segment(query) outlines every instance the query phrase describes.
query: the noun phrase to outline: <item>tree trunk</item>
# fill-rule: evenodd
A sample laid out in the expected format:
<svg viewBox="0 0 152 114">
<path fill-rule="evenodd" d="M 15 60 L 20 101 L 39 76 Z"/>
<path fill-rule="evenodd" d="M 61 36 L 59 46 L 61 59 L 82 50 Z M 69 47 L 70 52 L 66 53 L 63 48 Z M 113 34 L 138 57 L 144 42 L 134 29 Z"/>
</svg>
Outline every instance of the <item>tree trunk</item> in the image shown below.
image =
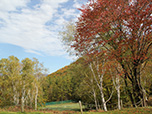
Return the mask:
<svg viewBox="0 0 152 114">
<path fill-rule="evenodd" d="M 116 74 L 116 80 L 115 82 L 113 77 L 113 82 L 117 92 L 118 102 L 118 109 L 121 110 L 121 106 L 120 93 L 120 80 L 118 74 Z"/>
<path fill-rule="evenodd" d="M 107 111 L 106 101 L 105 100 L 103 92 L 103 91 L 102 87 L 100 91 L 101 93 L 101 97 L 103 105 L 104 111 Z"/>
<path fill-rule="evenodd" d="M 133 94 L 135 99 L 136 105 L 141 106 L 143 105 L 141 104 L 145 104 L 143 102 L 145 101 L 142 101 L 143 97 L 144 97 L 142 88 L 140 78 L 140 68 L 136 68 L 138 67 L 136 65 L 135 68 L 133 70 L 133 74 L 132 79 L 133 79 L 132 83 L 133 89 Z"/>
<path fill-rule="evenodd" d="M 107 111 L 107 106 L 106 106 L 106 102 L 104 97 L 103 88 L 102 86 L 103 86 L 103 76 L 104 76 L 104 72 L 101 75 L 99 74 L 99 65 L 97 61 L 96 70 L 98 74 L 98 79 L 99 79 L 99 81 L 97 79 L 96 75 L 96 76 L 91 63 L 90 63 L 89 67 L 90 67 L 91 70 L 94 77 L 95 82 L 96 81 L 96 83 L 100 91 L 101 94 L 101 100 L 102 100 L 103 108 L 104 108 L 104 111 Z M 95 65 L 95 64 L 94 65 Z M 104 71 L 104 70 L 103 71 Z"/>
<path fill-rule="evenodd" d="M 13 96 L 14 104 L 17 106 L 19 103 L 19 94 L 16 88 L 14 83 L 12 81 L 13 93 L 14 95 Z"/>
<path fill-rule="evenodd" d="M 22 91 L 21 104 L 21 112 L 24 112 L 24 107 L 25 103 L 24 105 L 25 101 L 25 85 L 23 85 Z"/>
<path fill-rule="evenodd" d="M 140 77 L 141 78 L 140 76 L 141 72 L 141 65 L 140 65 L 135 61 L 133 62 L 135 63 L 129 66 L 130 68 L 129 72 L 128 70 L 127 72 L 127 68 L 125 68 L 125 66 L 121 61 L 120 64 L 121 64 L 123 69 L 125 73 L 125 77 L 124 79 L 126 87 L 128 93 L 133 106 L 133 107 L 142 106 L 141 104 L 144 104 L 144 101 L 142 99 L 144 98 L 144 94 L 142 89 Z M 129 81 L 131 82 L 131 86 L 132 86 L 129 90 L 128 84 L 128 80 Z"/>
<path fill-rule="evenodd" d="M 101 97 L 103 105 L 104 111 L 107 111 L 106 101 L 105 100 L 103 90 L 103 85 L 102 87 L 103 83 L 103 74 L 100 79 L 100 89 Z"/>
<path fill-rule="evenodd" d="M 35 92 L 35 110 L 37 110 L 37 101 L 38 91 L 38 87 L 35 83 L 36 94 Z"/>
<path fill-rule="evenodd" d="M 117 90 L 118 102 L 118 109 L 121 110 L 121 106 L 120 93 L 120 88 L 118 89 Z"/>
<path fill-rule="evenodd" d="M 135 102 L 133 97 L 133 93 L 132 95 L 129 85 L 128 87 L 128 81 L 127 80 L 128 76 L 127 75 L 129 74 L 125 73 L 124 82 L 125 82 L 126 90 L 132 103 L 133 107 L 136 107 Z"/>
<path fill-rule="evenodd" d="M 148 99 L 146 95 L 146 92 L 144 88 L 142 88 L 143 92 L 143 100 L 142 98 L 143 102 L 143 106 L 147 106 L 147 103 Z"/>
<path fill-rule="evenodd" d="M 17 102 L 16 100 L 18 106 L 19 103 L 19 98 L 20 96 L 18 91 L 17 96 Z"/>
<path fill-rule="evenodd" d="M 24 98 L 22 96 L 21 101 L 21 112 L 24 112 Z"/>
<path fill-rule="evenodd" d="M 113 76 L 113 78 L 112 78 L 114 86 L 117 92 L 118 102 L 118 109 L 121 110 L 121 104 L 120 100 L 121 102 L 120 97 L 120 85 L 119 78 L 120 77 L 116 76 L 116 83 Z"/>
<path fill-rule="evenodd" d="M 140 80 L 140 72 L 141 72 L 140 68 L 141 66 L 135 61 L 134 60 L 134 64 L 130 65 L 127 66 L 129 67 L 125 67 L 125 66 L 122 62 L 121 60 L 120 63 L 122 67 L 124 72 L 125 72 L 125 76 L 124 78 L 126 89 L 132 103 L 133 107 L 137 107 L 138 103 L 143 102 L 142 99 L 143 99 L 143 95 L 142 88 Z M 129 87 L 128 85 L 128 81 L 129 81 L 131 82 L 131 86 L 133 87 Z M 130 68 L 129 72 L 127 68 L 130 67 L 129 70 Z"/>
<path fill-rule="evenodd" d="M 96 95 L 94 88 L 93 89 L 93 93 L 94 99 L 96 110 L 98 110 L 98 106 L 97 102 Z"/>
<path fill-rule="evenodd" d="M 30 98 L 30 106 L 32 109 L 33 99 L 34 91 L 31 91 L 29 98 Z"/>
<path fill-rule="evenodd" d="M 14 99 L 14 104 L 17 106 L 19 103 L 19 93 L 16 91 L 13 97 Z"/>
<path fill-rule="evenodd" d="M 113 74 L 110 68 L 110 72 L 112 76 L 113 84 L 117 92 L 118 104 L 118 109 L 121 110 L 121 106 L 120 93 L 120 85 L 121 87 L 120 82 L 120 76 L 119 75 L 121 71 L 121 66 L 120 68 L 119 63 L 115 68 L 115 74 Z M 115 76 L 114 77 L 114 75 L 115 75 Z"/>
</svg>

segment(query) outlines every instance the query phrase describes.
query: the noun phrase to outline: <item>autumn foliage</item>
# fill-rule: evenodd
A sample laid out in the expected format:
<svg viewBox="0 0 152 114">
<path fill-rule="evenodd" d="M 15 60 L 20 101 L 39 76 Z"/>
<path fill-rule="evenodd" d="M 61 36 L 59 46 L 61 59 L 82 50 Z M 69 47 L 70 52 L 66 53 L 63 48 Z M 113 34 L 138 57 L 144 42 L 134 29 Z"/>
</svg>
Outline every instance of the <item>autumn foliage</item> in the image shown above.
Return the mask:
<svg viewBox="0 0 152 114">
<path fill-rule="evenodd" d="M 133 105 L 135 107 L 137 102 L 142 101 L 144 106 L 144 95 L 143 88 L 141 84 L 141 78 L 140 74 L 147 61 L 151 59 L 152 51 L 151 53 L 152 39 L 152 5 L 151 0 L 90 0 L 88 4 L 83 6 L 80 10 L 82 13 L 77 22 L 76 25 L 75 43 L 73 46 L 78 53 L 82 55 L 88 55 L 96 53 L 97 54 L 102 53 L 106 53 L 106 55 L 109 60 L 116 59 L 121 66 L 125 74 L 124 78 L 126 86 L 128 88 L 128 83 L 131 83 L 131 89 L 128 89 L 127 90 Z"/>
</svg>

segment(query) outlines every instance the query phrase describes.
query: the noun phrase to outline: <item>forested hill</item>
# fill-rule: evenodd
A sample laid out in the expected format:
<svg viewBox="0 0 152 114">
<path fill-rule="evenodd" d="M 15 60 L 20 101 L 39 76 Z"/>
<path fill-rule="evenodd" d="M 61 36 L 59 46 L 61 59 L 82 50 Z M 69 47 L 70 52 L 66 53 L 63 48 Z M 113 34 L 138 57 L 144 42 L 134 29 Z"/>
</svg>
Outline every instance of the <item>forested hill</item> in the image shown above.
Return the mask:
<svg viewBox="0 0 152 114">
<path fill-rule="evenodd" d="M 52 73 L 48 75 L 48 77 L 57 76 L 62 76 L 67 75 L 67 72 L 70 67 L 70 65 L 69 65 L 67 66 L 66 66 L 60 69 L 55 72 Z"/>
<path fill-rule="evenodd" d="M 69 71 L 73 69 L 72 68 L 74 69 L 75 65 L 76 66 L 81 62 L 82 64 L 83 60 L 82 58 L 80 59 L 79 59 L 69 65 L 65 66 L 64 67 L 60 69 L 55 72 L 52 73 L 48 75 L 48 77 L 59 76 L 63 76 L 68 75 Z"/>
<path fill-rule="evenodd" d="M 69 65 L 62 68 L 51 74 L 50 74 L 46 77 L 48 81 L 48 88 L 46 93 L 48 97 L 47 101 L 56 101 L 71 100 L 75 100 L 79 99 L 77 95 L 76 97 L 76 92 L 81 82 L 82 76 L 80 74 L 80 69 L 79 71 L 81 64 L 80 66 L 80 61 L 81 63 L 82 59 L 78 59 L 78 60 L 74 62 Z"/>
</svg>

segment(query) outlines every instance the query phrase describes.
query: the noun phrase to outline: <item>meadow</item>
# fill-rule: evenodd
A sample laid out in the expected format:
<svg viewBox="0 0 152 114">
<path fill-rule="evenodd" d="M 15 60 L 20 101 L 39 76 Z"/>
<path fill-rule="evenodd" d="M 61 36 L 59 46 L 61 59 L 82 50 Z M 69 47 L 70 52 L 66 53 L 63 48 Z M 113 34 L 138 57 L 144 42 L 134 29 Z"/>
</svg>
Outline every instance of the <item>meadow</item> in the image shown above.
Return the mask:
<svg viewBox="0 0 152 114">
<path fill-rule="evenodd" d="M 64 104 L 60 104 L 50 105 L 43 107 L 39 107 L 39 110 L 38 111 L 30 110 L 26 110 L 26 112 L 22 113 L 19 111 L 14 112 L 9 110 L 9 111 L 6 109 L 0 109 L 0 114 L 82 114 L 80 113 L 79 104 L 77 103 L 66 103 Z M 99 110 L 98 112 L 94 110 L 86 111 L 83 112 L 83 114 L 152 114 L 152 107 L 142 107 L 144 108 L 140 107 L 142 108 L 125 108 L 121 110 L 115 110 L 104 112 L 103 110 Z M 83 109 L 85 108 L 83 105 Z"/>
</svg>

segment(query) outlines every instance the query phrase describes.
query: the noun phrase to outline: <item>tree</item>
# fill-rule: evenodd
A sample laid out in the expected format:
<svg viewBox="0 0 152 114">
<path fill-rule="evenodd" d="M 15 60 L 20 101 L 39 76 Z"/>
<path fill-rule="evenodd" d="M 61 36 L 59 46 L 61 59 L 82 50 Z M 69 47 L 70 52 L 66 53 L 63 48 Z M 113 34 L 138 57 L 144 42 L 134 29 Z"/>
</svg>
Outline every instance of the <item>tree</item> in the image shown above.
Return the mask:
<svg viewBox="0 0 152 114">
<path fill-rule="evenodd" d="M 89 64 L 86 62 L 90 61 L 90 59 L 88 55 L 86 58 L 85 52 L 86 54 L 86 50 L 84 50 L 80 52 L 76 51 L 78 50 L 73 50 L 73 48 L 71 48 L 71 45 L 75 44 L 74 43 L 75 38 L 74 35 L 76 31 L 76 28 L 74 23 L 70 21 L 69 23 L 66 23 L 64 31 L 60 32 L 60 33 L 62 40 L 63 43 L 66 47 L 68 53 L 69 51 L 70 55 L 75 54 L 80 57 L 82 57 L 87 64 L 92 72 L 93 77 L 90 75 L 89 74 L 90 83 L 85 83 L 85 85 L 87 84 L 89 86 L 90 86 L 93 94 L 96 108 L 98 110 L 96 95 L 94 88 L 91 84 L 91 86 L 89 84 L 92 83 L 93 83 L 95 79 L 96 79 L 97 86 L 98 85 L 99 85 L 99 89 L 102 91 L 100 91 L 103 105 L 105 111 L 107 111 L 106 102 L 104 98 L 103 87 L 102 88 L 103 83 L 102 85 L 103 82 L 103 77 L 104 73 L 102 76 L 97 75 L 100 76 L 98 78 L 97 80 L 96 78 L 96 74 L 93 69 L 92 66 L 92 62 L 89 63 Z M 86 73 L 82 73 L 81 71 L 81 75 L 86 75 L 88 78 L 88 75 Z M 89 81 L 88 80 L 86 77 L 85 81 Z M 102 81 L 100 81 L 98 80 L 102 80 Z M 96 69 L 95 70 L 98 72 Z"/>
<path fill-rule="evenodd" d="M 20 62 L 18 58 L 13 56 L 9 56 L 8 58 L 4 58 L 0 60 L 0 106 L 17 105 L 21 105 L 21 111 L 24 112 L 24 106 L 30 106 L 32 109 L 33 104 L 35 104 L 35 109 L 37 109 L 38 99 L 40 104 L 41 103 L 43 99 L 42 97 L 43 97 L 42 83 L 45 83 L 40 79 L 44 79 L 43 76 L 44 76 L 46 72 L 45 72 L 46 70 L 40 62 L 36 59 L 35 58 L 32 60 L 28 58 L 26 58 Z M 35 103 L 32 102 L 35 101 Z"/>
<path fill-rule="evenodd" d="M 35 94 L 35 110 L 37 110 L 37 108 L 38 102 L 37 104 L 38 100 L 38 96 L 40 92 L 41 89 L 41 93 L 42 93 L 42 89 L 39 88 L 41 88 L 42 84 L 41 82 L 43 81 L 39 81 L 45 76 L 46 72 L 47 74 L 47 69 L 45 68 L 44 67 L 42 63 L 39 63 L 38 59 L 34 58 L 33 57 L 34 67 L 34 78 L 35 76 L 34 80 Z"/>
<path fill-rule="evenodd" d="M 122 69 L 120 66 L 121 65 L 114 61 L 113 62 L 111 61 L 107 64 L 109 64 L 109 68 L 110 74 L 112 78 L 113 82 L 113 84 L 117 92 L 118 104 L 118 108 L 120 111 L 121 107 L 121 102 L 120 95 L 121 97 L 120 93 L 120 91 L 121 83 L 120 85 L 121 81 L 121 80 L 120 76 L 121 78 L 123 74 Z"/>
<path fill-rule="evenodd" d="M 1 85 L 1 89 L 3 98 L 5 98 L 7 96 L 11 97 L 9 98 L 12 99 L 13 103 L 13 104 L 18 105 L 19 103 L 20 87 L 20 83 L 19 83 L 21 79 L 20 73 L 21 69 L 21 65 L 18 58 L 13 56 L 9 56 L 9 58 L 8 59 L 4 59 L 4 58 L 0 60 L 0 71 L 2 79 Z M 6 101 L 8 102 L 10 100 L 6 99 L 8 100 L 4 99 L 7 100 L 3 102 L 7 102 Z M 7 92 L 5 91 L 7 88 Z"/>
<path fill-rule="evenodd" d="M 99 64 L 104 64 L 102 65 L 104 66 L 106 60 L 104 58 L 103 60 L 102 63 L 98 63 L 100 62 L 95 58 L 100 58 L 97 56 L 100 56 L 101 57 L 101 56 L 97 54 L 98 52 L 97 53 L 95 52 L 90 54 L 90 52 L 87 56 L 86 54 L 88 50 L 92 50 L 93 47 L 88 48 L 90 49 L 85 49 L 80 51 L 76 49 L 77 50 L 73 50 L 73 48 L 71 48 L 71 45 L 73 45 L 75 41 L 75 39 L 74 34 L 78 34 L 76 32 L 76 28 L 74 23 L 70 21 L 70 22 L 65 25 L 65 28 L 63 32 L 60 32 L 60 33 L 62 40 L 63 44 L 67 47 L 67 52 L 69 52 L 71 54 L 75 54 L 80 57 L 82 57 L 89 67 L 91 72 L 92 72 L 93 77 L 90 76 L 91 81 L 92 83 L 94 79 L 96 83 L 96 86 L 98 86 L 100 91 L 102 102 L 103 106 L 105 111 L 107 111 L 107 107 L 106 105 L 107 101 L 105 101 L 103 90 L 103 78 L 105 71 L 104 71 L 105 69 L 104 68 L 99 70 Z M 95 92 L 93 88 L 91 88 L 92 92 L 93 92 L 95 101 L 96 109 L 98 109 L 97 104 Z M 96 63 L 94 64 L 95 70 L 94 72 L 93 68 L 92 63 Z M 94 48 L 98 48 L 100 46 L 96 45 L 98 46 L 94 46 Z M 94 58 L 96 59 L 92 59 L 92 57 Z M 103 58 L 105 57 L 102 56 L 102 57 Z M 98 80 L 97 78 L 98 76 Z"/>
<path fill-rule="evenodd" d="M 150 0 L 131 0 L 127 1 L 121 0 L 101 0 L 93 1 L 95 0 L 90 0 L 90 3 L 84 6 L 80 9 L 82 13 L 77 22 L 76 25 L 75 43 L 71 45 L 75 48 L 75 50 L 79 53 L 83 52 L 85 54 L 89 54 L 97 52 L 106 52 L 109 59 L 116 59 L 121 66 L 125 74 L 124 79 L 127 91 L 133 106 L 136 107 L 137 103 L 141 102 L 144 106 L 144 96 L 143 87 L 141 83 L 141 74 L 144 64 L 150 59 L 152 54 L 151 50 L 152 40 L 152 28 L 151 30 L 152 24 L 152 4 Z M 131 84 L 131 89 L 127 87 L 130 82 Z M 104 51 L 101 47 L 105 48 Z"/>
<path fill-rule="evenodd" d="M 74 35 L 76 30 L 75 23 L 72 21 L 68 21 L 70 22 L 65 23 L 65 25 L 62 32 L 61 30 L 59 33 L 59 34 L 62 42 L 65 47 L 66 51 L 71 55 L 75 55 L 76 52 L 75 51 L 72 47 L 71 49 L 71 44 L 73 44 L 74 38 L 75 40 Z"/>
<path fill-rule="evenodd" d="M 31 86 L 34 79 L 34 63 L 31 59 L 27 58 L 26 58 L 22 60 L 22 65 L 21 76 L 22 74 L 21 86 L 22 90 L 21 88 L 21 112 L 24 112 L 24 108 L 27 94 L 29 89 L 30 89 L 30 85 Z"/>
<path fill-rule="evenodd" d="M 80 58 L 76 61 L 77 63 L 74 67 L 73 74 L 75 73 L 76 76 L 75 77 L 77 78 L 72 81 L 75 82 L 76 84 L 76 82 L 80 84 L 76 86 L 78 86 L 77 89 L 76 93 L 80 96 L 81 96 L 81 101 L 87 103 L 92 104 L 92 100 L 95 105 L 96 110 L 100 109 L 99 108 L 99 105 L 97 97 L 97 95 L 99 92 L 99 90 L 97 86 L 95 80 L 94 82 L 94 77 L 91 71 L 87 62 L 86 63 L 84 58 Z M 86 97 L 86 99 L 83 99 L 83 97 Z M 74 76 L 73 77 L 74 79 Z M 80 89 L 81 88 L 83 89 Z"/>
<path fill-rule="evenodd" d="M 102 102 L 103 107 L 105 111 L 107 111 L 107 107 L 106 103 L 111 99 L 113 92 L 112 90 L 112 92 L 108 99 L 109 100 L 105 100 L 105 96 L 103 84 L 104 78 L 105 75 L 107 70 L 106 66 L 107 60 L 105 55 L 103 53 L 101 56 L 94 54 L 96 55 L 92 56 L 92 58 L 96 58 L 91 60 L 92 62 L 89 63 L 89 66 L 91 70 L 93 76 L 97 86 L 99 88 Z M 100 61 L 99 59 L 100 56 Z"/>
</svg>

